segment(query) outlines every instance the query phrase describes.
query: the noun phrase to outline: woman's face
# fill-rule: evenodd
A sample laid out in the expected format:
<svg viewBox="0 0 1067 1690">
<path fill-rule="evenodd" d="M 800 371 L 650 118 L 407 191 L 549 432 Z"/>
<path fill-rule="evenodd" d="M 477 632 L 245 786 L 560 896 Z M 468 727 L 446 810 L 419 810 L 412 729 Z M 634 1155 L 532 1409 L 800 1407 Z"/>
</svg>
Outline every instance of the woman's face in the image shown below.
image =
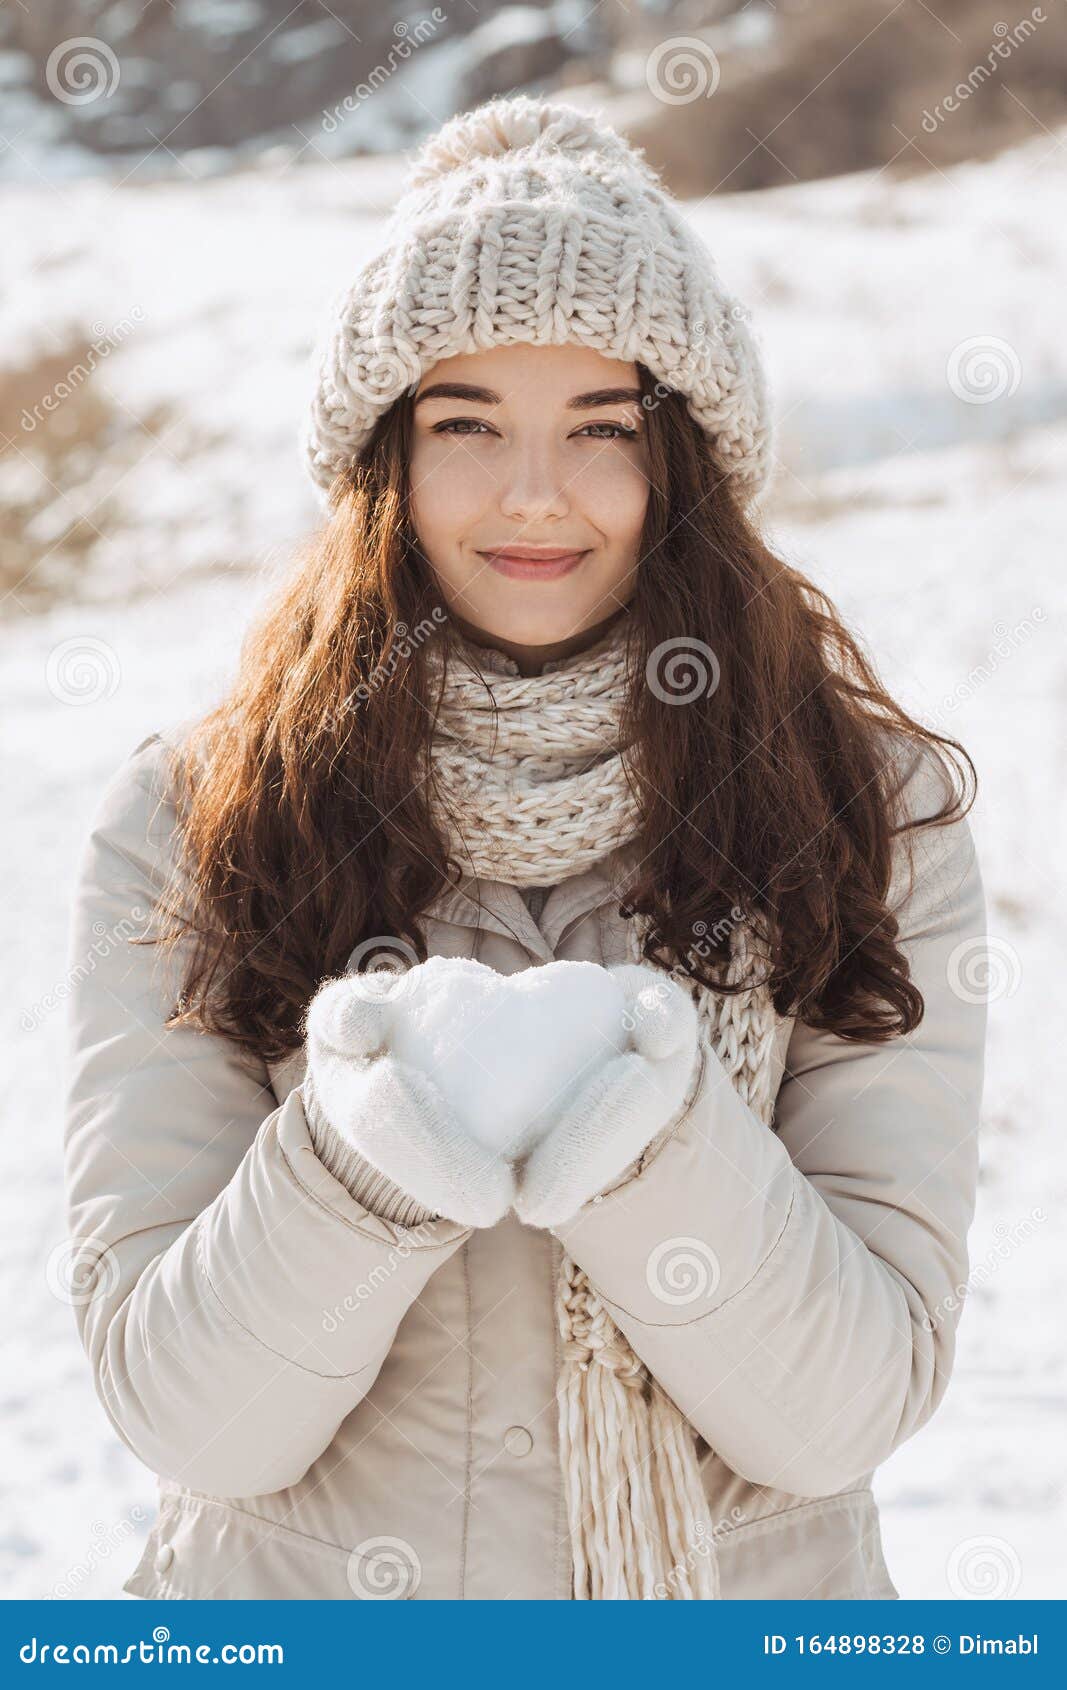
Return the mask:
<svg viewBox="0 0 1067 1690">
<path fill-rule="evenodd" d="M 410 509 L 419 545 L 434 572 L 449 612 L 465 631 L 509 649 L 530 648 L 534 657 L 580 648 L 627 603 L 633 591 L 648 494 L 647 440 L 636 367 L 575 344 L 545 347 L 525 342 L 443 359 L 422 376 L 414 397 Z"/>
</svg>

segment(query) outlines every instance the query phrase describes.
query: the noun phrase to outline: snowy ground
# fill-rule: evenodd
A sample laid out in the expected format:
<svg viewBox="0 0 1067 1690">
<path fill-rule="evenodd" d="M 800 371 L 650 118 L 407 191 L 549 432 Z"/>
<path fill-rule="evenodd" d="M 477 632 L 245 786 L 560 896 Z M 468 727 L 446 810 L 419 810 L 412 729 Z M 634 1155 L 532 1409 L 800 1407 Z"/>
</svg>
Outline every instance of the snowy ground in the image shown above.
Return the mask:
<svg viewBox="0 0 1067 1690">
<path fill-rule="evenodd" d="M 877 1477 L 890 1570 L 903 1596 L 1062 1596 L 1065 1266 L 1054 1238 L 1066 1186 L 1058 1132 L 1058 1048 L 1049 1015 L 1066 941 L 1058 851 L 1067 778 L 1062 664 L 1057 661 L 1067 476 L 1067 353 L 1055 304 L 1065 271 L 1063 137 L 1046 137 L 996 163 L 900 185 L 867 175 L 692 208 L 731 286 L 752 306 L 775 380 L 784 467 L 767 516 L 773 543 L 830 591 L 909 710 L 963 741 L 977 764 L 981 790 L 972 815 L 1000 975 L 992 995 L 981 1196 L 970 1245 L 974 1270 L 954 1380 L 939 1414 Z M 115 1438 L 94 1398 L 69 1307 L 50 1292 L 45 1264 L 63 1239 L 59 1085 L 67 892 L 82 835 L 104 780 L 149 729 L 206 705 L 221 688 L 268 575 L 316 511 L 294 451 L 314 317 L 370 243 L 397 176 L 390 160 L 177 185 L 64 184 L 60 225 L 52 196 L 5 188 L 5 224 L 21 231 L 1 326 L 6 358 L 71 321 L 116 324 L 138 306 L 142 315 L 96 374 L 116 408 L 140 419 L 164 405 L 174 433 L 140 435 L 140 451 L 90 464 L 77 495 L 108 511 L 81 578 L 40 614 L 20 619 L 0 661 L 10 821 L 4 836 L 6 1026 L 12 1041 L 2 1146 L 0 1264 L 12 1334 L 4 1391 L 0 1595 L 117 1597 L 154 1513 L 154 1479 Z M 0 492 L 37 474 L 28 454 L 0 459 Z"/>
</svg>

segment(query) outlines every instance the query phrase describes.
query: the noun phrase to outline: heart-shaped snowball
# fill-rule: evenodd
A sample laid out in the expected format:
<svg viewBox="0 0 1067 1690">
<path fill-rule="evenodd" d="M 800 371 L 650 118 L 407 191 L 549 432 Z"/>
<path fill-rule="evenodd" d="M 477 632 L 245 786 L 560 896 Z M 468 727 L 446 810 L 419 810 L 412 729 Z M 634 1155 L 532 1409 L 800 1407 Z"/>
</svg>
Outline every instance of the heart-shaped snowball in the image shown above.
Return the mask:
<svg viewBox="0 0 1067 1690">
<path fill-rule="evenodd" d="M 387 1031 L 386 1044 L 396 1058 L 430 1076 L 476 1142 L 511 1159 L 524 1156 L 546 1133 L 579 1090 L 607 1062 L 628 1048 L 627 1004 L 619 984 L 605 968 L 590 962 L 560 960 L 506 976 L 475 960 L 434 956 L 399 977 L 396 989 L 383 1007 Z"/>
</svg>

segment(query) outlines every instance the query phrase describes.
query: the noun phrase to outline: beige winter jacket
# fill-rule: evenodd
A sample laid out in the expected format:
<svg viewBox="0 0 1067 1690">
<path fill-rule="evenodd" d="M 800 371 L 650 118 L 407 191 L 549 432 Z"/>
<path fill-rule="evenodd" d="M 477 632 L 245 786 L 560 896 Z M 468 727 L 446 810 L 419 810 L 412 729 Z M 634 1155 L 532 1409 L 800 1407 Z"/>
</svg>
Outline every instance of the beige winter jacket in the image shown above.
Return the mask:
<svg viewBox="0 0 1067 1690">
<path fill-rule="evenodd" d="M 125 1589 L 144 1598 L 354 1598 L 397 1590 L 414 1599 L 569 1599 L 571 1572 L 553 1394 L 560 1361 L 553 1303 L 561 1239 L 508 1217 L 479 1231 L 439 1218 L 407 1231 L 355 1197 L 317 1154 L 302 1104 L 300 1055 L 268 1071 L 216 1036 L 167 1030 L 157 950 L 124 943 L 143 927 L 172 857 L 165 740 L 152 734 L 131 754 L 102 797 L 74 899 L 66 1153 L 71 1237 L 83 1240 L 81 1268 L 98 1259 L 96 1290 L 75 1308 L 99 1396 L 120 1437 L 160 1479 L 160 1515 Z M 927 1014 L 915 1034 L 886 1046 L 858 1046 L 783 1020 L 774 1052 L 775 1130 L 762 1127 L 730 1085 L 704 1086 L 667 1140 L 579 1215 L 564 1236 L 633 1347 L 697 1431 L 726 1599 L 895 1597 L 883 1556 L 871 1474 L 940 1404 L 950 1375 L 975 1193 L 986 1006 L 967 981 L 985 929 L 984 891 L 967 821 L 921 832 L 910 855 L 900 849 L 894 904 Z M 424 923 L 430 954 L 475 956 L 506 974 L 558 958 L 624 961 L 623 927 L 607 862 L 551 889 L 537 922 L 515 887 L 470 879 L 439 897 Z M 710 1296 L 674 1305 L 655 1295 L 644 1274 L 651 1250 L 666 1238 L 711 1240 L 723 1272 Z M 902 793 L 911 814 L 930 815 L 943 791 L 931 760 L 911 766 Z"/>
</svg>

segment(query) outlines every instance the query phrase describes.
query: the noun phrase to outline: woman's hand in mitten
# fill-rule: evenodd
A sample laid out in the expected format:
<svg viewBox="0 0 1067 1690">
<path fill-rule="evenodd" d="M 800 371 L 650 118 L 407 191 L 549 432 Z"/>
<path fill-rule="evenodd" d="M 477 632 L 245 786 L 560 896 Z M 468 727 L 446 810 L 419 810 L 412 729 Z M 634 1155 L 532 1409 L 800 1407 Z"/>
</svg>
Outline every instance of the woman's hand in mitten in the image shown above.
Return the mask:
<svg viewBox="0 0 1067 1690">
<path fill-rule="evenodd" d="M 697 1011 L 690 994 L 661 971 L 629 962 L 609 968 L 625 997 L 630 1049 L 610 1059 L 589 1081 L 533 1150 L 519 1173 L 515 1211 L 526 1224 L 550 1228 L 573 1216 L 586 1202 L 627 1168 L 685 1105 L 700 1069 L 700 1047 Z"/>
<path fill-rule="evenodd" d="M 483 1227 L 495 1225 L 513 1204 L 516 1180 L 510 1162 L 476 1142 L 464 1128 L 438 1086 L 426 1073 L 395 1058 L 389 1047 L 395 1014 L 402 1011 L 398 1000 L 410 986 L 418 967 L 405 973 L 381 971 L 346 976 L 323 983 L 311 1001 L 306 1019 L 307 1073 L 316 1104 L 337 1133 L 392 1182 L 436 1213 L 461 1224 Z"/>
</svg>

